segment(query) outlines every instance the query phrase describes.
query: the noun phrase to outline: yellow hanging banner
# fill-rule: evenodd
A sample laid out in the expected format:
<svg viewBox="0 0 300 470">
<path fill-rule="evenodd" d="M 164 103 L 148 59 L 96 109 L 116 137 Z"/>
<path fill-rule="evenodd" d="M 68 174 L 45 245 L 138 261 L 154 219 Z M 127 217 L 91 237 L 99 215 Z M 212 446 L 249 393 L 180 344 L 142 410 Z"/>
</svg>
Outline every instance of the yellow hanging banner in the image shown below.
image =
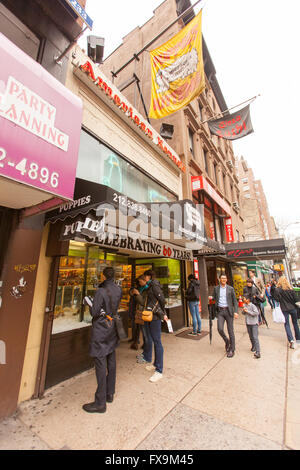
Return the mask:
<svg viewBox="0 0 300 470">
<path fill-rule="evenodd" d="M 159 119 L 169 115 L 181 109 L 187 105 L 201 93 L 205 88 L 205 77 L 202 50 L 202 9 L 199 13 L 189 24 L 170 40 L 158 48 L 150 52 L 151 58 L 152 89 L 149 116 L 150 118 Z"/>
</svg>

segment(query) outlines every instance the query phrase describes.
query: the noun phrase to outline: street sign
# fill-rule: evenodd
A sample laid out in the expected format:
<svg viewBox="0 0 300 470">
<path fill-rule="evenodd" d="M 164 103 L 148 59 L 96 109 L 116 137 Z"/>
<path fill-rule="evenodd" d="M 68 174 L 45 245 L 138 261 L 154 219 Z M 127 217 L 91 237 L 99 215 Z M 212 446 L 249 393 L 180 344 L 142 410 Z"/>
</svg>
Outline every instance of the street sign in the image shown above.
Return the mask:
<svg viewBox="0 0 300 470">
<path fill-rule="evenodd" d="M 89 28 L 91 31 L 93 26 L 93 21 L 87 14 L 81 5 L 75 0 L 62 0 L 66 3 L 71 7 L 76 14 L 80 16 L 80 17 Z"/>
</svg>

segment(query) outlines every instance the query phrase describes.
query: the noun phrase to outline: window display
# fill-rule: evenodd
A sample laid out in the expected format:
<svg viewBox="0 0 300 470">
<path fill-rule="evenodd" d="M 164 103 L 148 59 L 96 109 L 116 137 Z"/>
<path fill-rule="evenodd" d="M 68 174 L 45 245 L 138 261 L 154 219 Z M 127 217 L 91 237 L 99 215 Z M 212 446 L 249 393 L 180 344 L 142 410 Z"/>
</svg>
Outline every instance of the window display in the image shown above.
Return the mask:
<svg viewBox="0 0 300 470">
<path fill-rule="evenodd" d="M 248 276 L 247 271 L 247 266 L 245 265 L 232 265 L 231 268 L 233 280 L 233 286 L 235 290 L 236 295 L 238 298 L 243 295 L 243 290 L 246 285 L 246 281 Z"/>
<path fill-rule="evenodd" d="M 86 295 L 94 296 L 99 284 L 104 281 L 103 271 L 109 265 L 115 269 L 116 277 L 116 281 L 122 289 L 123 295 L 120 306 L 120 311 L 124 311 L 128 310 L 129 304 L 129 290 L 131 285 L 132 267 L 128 262 L 128 257 L 114 254 L 106 253 L 99 247 L 93 246 L 78 242 L 70 242 L 69 252 L 67 257 L 62 257 L 60 261 L 59 272 L 56 296 L 52 334 L 58 333 L 88 326 L 91 324 L 91 317 L 88 306 L 83 304 L 83 300 Z"/>
<path fill-rule="evenodd" d="M 161 259 L 160 258 L 156 259 L 147 260 L 147 263 L 149 263 L 150 267 L 146 267 L 145 260 L 136 260 L 136 272 L 139 272 L 137 268 L 143 267 L 141 274 L 147 269 L 152 269 L 155 271 L 157 280 L 159 281 L 162 287 L 166 302 L 166 308 L 172 308 L 177 307 L 182 305 L 181 282 L 181 274 L 180 261 L 171 259 Z"/>
</svg>

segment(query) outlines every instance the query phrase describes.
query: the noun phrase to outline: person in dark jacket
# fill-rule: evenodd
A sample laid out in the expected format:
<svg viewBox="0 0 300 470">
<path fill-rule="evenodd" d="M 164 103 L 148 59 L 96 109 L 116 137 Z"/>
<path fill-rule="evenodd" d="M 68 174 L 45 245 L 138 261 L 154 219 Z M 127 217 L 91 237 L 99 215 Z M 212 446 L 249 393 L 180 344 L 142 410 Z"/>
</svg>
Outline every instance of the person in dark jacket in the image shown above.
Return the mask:
<svg viewBox="0 0 300 470">
<path fill-rule="evenodd" d="M 234 318 L 238 318 L 238 305 L 235 293 L 234 288 L 228 285 L 227 284 L 227 277 L 224 273 L 220 277 L 220 284 L 214 288 L 213 297 L 216 303 L 216 310 L 218 321 L 218 331 L 220 335 L 223 339 L 225 343 L 225 348 L 227 353 L 227 357 L 232 358 L 235 353 L 235 345 L 234 322 Z M 226 320 L 229 336 L 229 340 L 224 331 L 224 326 Z"/>
<path fill-rule="evenodd" d="M 196 336 L 201 334 L 201 319 L 199 311 L 200 289 L 200 284 L 199 279 L 198 281 L 192 273 L 188 278 L 189 284 L 186 294 L 186 299 L 187 299 L 190 311 L 193 321 L 193 331 L 188 335 Z"/>
<path fill-rule="evenodd" d="M 106 267 L 103 272 L 105 280 L 99 287 L 95 295 L 92 306 L 90 310 L 92 317 L 92 328 L 90 346 L 90 356 L 94 358 L 96 375 L 98 386 L 95 394 L 95 398 L 94 402 L 83 405 L 83 409 L 87 412 L 92 413 L 104 413 L 106 410 L 106 402 L 112 402 L 114 397 L 116 378 L 116 357 L 115 350 L 119 343 L 116 327 L 113 317 L 117 312 L 122 296 L 122 289 L 114 283 L 114 269 L 110 267 Z"/>
<path fill-rule="evenodd" d="M 300 343 L 300 333 L 298 324 L 297 319 L 297 305 L 296 307 L 297 298 L 295 292 L 291 287 L 285 276 L 281 276 L 277 283 L 277 288 L 274 280 L 272 283 L 271 288 L 271 294 L 274 299 L 279 302 L 282 312 L 285 318 L 285 328 L 287 336 L 290 346 L 293 350 L 295 347 L 295 341 L 291 329 L 289 321 L 289 316 L 291 316 L 297 342 Z"/>
<path fill-rule="evenodd" d="M 164 352 L 161 340 L 161 321 L 168 321 L 168 318 L 165 312 L 165 299 L 159 281 L 155 279 L 153 271 L 151 274 L 151 280 L 147 282 L 147 270 L 144 274 L 144 278 L 147 283 L 147 288 L 142 295 L 138 292 L 136 292 L 136 298 L 138 303 L 142 306 L 153 311 L 153 321 L 144 323 L 145 337 L 145 342 L 143 356 L 145 363 L 149 363 L 145 368 L 149 371 L 155 371 L 153 376 L 149 379 L 153 384 L 163 377 L 163 352 Z M 154 343 L 155 359 L 153 365 L 151 364 L 152 360 L 152 347 Z"/>
</svg>

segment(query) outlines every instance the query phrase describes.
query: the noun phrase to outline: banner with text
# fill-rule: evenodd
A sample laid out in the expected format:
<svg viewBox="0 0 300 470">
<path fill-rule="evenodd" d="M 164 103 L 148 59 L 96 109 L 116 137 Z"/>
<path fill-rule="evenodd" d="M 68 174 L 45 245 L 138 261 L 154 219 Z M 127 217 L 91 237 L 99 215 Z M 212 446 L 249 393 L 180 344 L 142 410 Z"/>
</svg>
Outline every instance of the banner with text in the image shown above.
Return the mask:
<svg viewBox="0 0 300 470">
<path fill-rule="evenodd" d="M 221 118 L 220 119 L 208 121 L 208 125 L 211 133 L 220 137 L 227 140 L 236 140 L 246 136 L 254 132 L 251 121 L 250 112 L 250 105 L 249 105 L 237 112 Z"/>
<path fill-rule="evenodd" d="M 181 109 L 187 105 L 205 89 L 205 77 L 202 50 L 202 10 L 200 13 L 183 29 L 166 43 L 151 52 L 152 90 L 149 117 L 157 119 L 167 116 Z"/>
</svg>

